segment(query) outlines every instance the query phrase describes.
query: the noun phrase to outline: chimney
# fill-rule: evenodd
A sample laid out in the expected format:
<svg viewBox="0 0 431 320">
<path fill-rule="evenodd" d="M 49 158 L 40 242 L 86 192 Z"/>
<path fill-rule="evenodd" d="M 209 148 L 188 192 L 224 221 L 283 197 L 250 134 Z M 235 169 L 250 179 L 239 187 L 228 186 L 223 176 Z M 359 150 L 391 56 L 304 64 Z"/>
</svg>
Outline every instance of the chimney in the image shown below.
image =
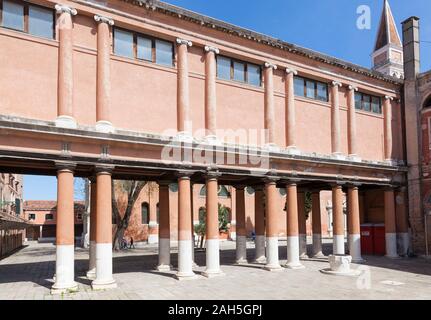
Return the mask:
<svg viewBox="0 0 431 320">
<path fill-rule="evenodd" d="M 419 18 L 413 16 L 402 22 L 403 32 L 403 41 L 404 63 L 404 75 L 405 79 L 410 80 L 414 80 L 420 71 L 420 56 L 419 23 Z"/>
</svg>

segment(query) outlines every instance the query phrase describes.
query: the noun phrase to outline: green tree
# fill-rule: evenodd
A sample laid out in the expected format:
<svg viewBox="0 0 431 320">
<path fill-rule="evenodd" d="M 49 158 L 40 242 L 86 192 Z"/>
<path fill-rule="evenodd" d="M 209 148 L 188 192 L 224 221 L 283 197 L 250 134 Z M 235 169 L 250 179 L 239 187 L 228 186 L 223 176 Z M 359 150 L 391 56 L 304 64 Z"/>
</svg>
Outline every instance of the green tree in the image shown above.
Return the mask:
<svg viewBox="0 0 431 320">
<path fill-rule="evenodd" d="M 202 207 L 199 211 L 199 224 L 198 224 L 194 226 L 194 231 L 199 237 L 199 248 L 203 248 L 203 245 L 206 234 L 206 208 Z M 218 214 L 219 228 L 219 232 L 224 232 L 228 231 L 229 227 L 228 228 L 229 222 L 228 220 L 229 212 L 228 208 L 223 205 L 219 203 L 218 206 Z"/>
</svg>

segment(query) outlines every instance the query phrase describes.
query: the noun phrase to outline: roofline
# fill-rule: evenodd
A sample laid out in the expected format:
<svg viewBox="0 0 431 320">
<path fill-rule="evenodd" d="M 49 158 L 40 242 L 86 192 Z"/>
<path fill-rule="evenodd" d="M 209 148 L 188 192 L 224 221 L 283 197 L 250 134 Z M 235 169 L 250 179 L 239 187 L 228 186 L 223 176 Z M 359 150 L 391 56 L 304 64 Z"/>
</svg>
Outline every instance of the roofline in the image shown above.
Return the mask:
<svg viewBox="0 0 431 320">
<path fill-rule="evenodd" d="M 318 61 L 373 78 L 397 85 L 404 84 L 403 80 L 392 76 L 386 75 L 377 71 L 349 62 L 309 49 L 292 44 L 255 31 L 244 28 L 207 16 L 173 5 L 157 0 L 120 0 L 133 5 L 160 12 L 167 15 L 176 16 L 177 18 L 199 24 L 203 26 L 232 34 L 239 37 L 246 38 L 250 40 L 283 50 Z"/>
</svg>

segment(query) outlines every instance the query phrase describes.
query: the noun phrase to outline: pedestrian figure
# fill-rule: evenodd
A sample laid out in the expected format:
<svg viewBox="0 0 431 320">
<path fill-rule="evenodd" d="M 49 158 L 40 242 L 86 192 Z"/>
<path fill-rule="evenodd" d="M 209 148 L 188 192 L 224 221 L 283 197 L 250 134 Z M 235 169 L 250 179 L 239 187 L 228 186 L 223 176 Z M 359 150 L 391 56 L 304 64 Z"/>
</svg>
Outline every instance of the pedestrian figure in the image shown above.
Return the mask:
<svg viewBox="0 0 431 320">
<path fill-rule="evenodd" d="M 133 237 L 131 237 L 130 242 L 129 250 L 130 249 L 133 247 L 135 249 Z"/>
</svg>

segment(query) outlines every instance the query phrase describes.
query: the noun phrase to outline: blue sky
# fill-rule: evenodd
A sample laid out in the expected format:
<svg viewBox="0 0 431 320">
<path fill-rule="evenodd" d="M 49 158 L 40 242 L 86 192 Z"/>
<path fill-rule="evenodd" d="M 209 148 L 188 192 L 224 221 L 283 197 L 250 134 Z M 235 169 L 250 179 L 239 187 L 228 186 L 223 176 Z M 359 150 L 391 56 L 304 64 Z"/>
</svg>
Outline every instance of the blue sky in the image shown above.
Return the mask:
<svg viewBox="0 0 431 320">
<path fill-rule="evenodd" d="M 383 0 L 267 0 L 263 2 L 259 0 L 164 0 L 166 2 L 237 25 L 246 28 L 259 32 L 354 63 L 367 67 L 371 67 L 371 61 L 370 54 L 372 53 L 382 8 Z M 413 15 L 420 17 L 421 29 L 421 40 L 422 72 L 431 69 L 431 0 L 389 0 L 397 24 L 401 35 L 401 22 Z M 56 177 L 25 176 L 24 185 L 24 199 L 29 200 L 56 200 Z M 371 30 L 359 30 L 356 26 L 358 15 L 356 11 L 359 5 L 368 5 L 371 10 Z M 76 191 L 76 198 L 83 198 Z"/>
</svg>

